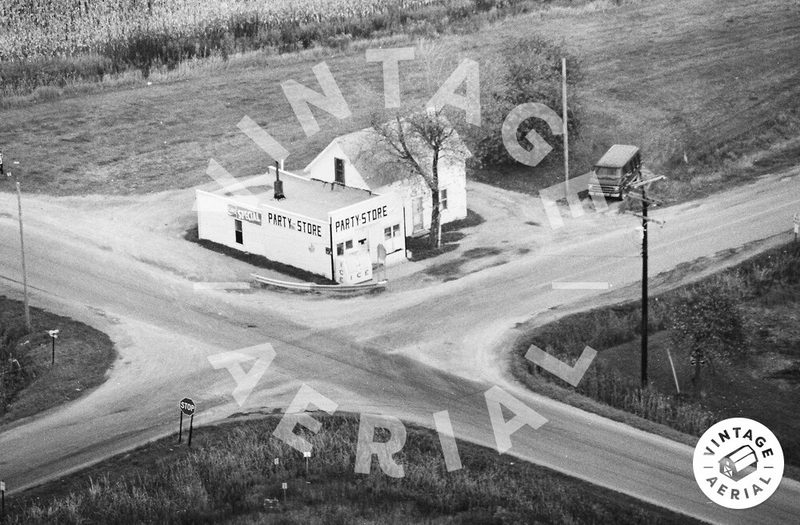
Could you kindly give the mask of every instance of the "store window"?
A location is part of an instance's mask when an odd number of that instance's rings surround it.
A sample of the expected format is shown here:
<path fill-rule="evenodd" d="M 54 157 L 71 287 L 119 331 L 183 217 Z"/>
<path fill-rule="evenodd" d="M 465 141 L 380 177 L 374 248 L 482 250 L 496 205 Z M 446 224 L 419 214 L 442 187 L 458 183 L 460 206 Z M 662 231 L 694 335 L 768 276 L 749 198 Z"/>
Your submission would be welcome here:
<path fill-rule="evenodd" d="M 337 245 L 336 252 L 337 256 L 341 256 L 344 255 L 344 243 L 338 243 Z"/>
<path fill-rule="evenodd" d="M 384 228 L 384 240 L 387 241 L 400 236 L 400 226 L 401 225 L 397 224 L 392 226 Z"/>
<path fill-rule="evenodd" d="M 243 240 L 242 221 L 237 219 L 235 219 L 235 242 L 239 244 L 243 244 Z"/>

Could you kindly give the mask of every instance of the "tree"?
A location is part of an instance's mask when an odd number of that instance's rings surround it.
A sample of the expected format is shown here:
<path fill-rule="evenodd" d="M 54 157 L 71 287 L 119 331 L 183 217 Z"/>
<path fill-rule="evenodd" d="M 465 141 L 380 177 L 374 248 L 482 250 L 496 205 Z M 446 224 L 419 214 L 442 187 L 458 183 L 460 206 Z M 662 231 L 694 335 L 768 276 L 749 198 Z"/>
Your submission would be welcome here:
<path fill-rule="evenodd" d="M 470 148 L 477 163 L 487 165 L 511 165 L 516 162 L 508 153 L 502 140 L 501 130 L 504 120 L 516 106 L 531 102 L 543 104 L 561 116 L 562 94 L 561 88 L 562 76 L 561 57 L 566 58 L 568 70 L 567 79 L 569 96 L 568 115 L 568 131 L 571 140 L 578 137 L 581 125 L 581 113 L 578 99 L 572 91 L 583 78 L 578 60 L 554 44 L 538 36 L 527 36 L 510 41 L 504 46 L 496 63 L 488 65 L 488 74 L 482 74 L 482 80 L 486 79 L 482 91 L 482 125 L 480 129 L 472 129 L 470 135 Z M 540 134 L 555 152 L 563 154 L 563 143 L 560 137 L 553 135 L 547 123 L 539 119 L 532 118 L 525 121 L 519 126 L 516 133 L 518 142 L 528 150 L 532 147 L 524 137 L 532 130 Z M 555 159 L 556 155 L 552 154 L 547 159 Z"/>
<path fill-rule="evenodd" d="M 701 379 L 702 368 L 707 365 L 714 374 L 714 362 L 726 362 L 744 355 L 744 330 L 742 317 L 734 301 L 717 286 L 700 286 L 690 291 L 690 296 L 679 303 L 676 308 L 671 325 L 672 331 L 671 337 L 673 346 L 689 352 L 694 371 L 692 383 L 697 384 Z"/>
<path fill-rule="evenodd" d="M 441 222 L 439 172 L 440 160 L 449 155 L 466 155 L 464 147 L 455 129 L 441 111 L 432 108 L 424 112 L 412 113 L 406 116 L 397 113 L 388 121 L 383 120 L 380 115 L 373 115 L 372 127 L 382 141 L 401 164 L 406 165 L 412 172 L 421 176 L 431 193 L 432 204 L 431 225 L 429 240 L 432 248 L 441 247 Z"/>

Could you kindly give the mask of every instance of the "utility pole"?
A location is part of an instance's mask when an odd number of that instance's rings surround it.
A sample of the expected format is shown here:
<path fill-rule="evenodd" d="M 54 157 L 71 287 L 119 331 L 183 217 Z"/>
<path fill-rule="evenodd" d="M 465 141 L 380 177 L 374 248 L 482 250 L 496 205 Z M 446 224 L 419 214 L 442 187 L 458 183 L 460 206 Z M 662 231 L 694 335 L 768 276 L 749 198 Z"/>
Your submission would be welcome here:
<path fill-rule="evenodd" d="M 20 183 L 15 177 L 15 181 L 18 204 L 18 214 L 20 235 L 21 261 L 23 277 L 24 303 L 25 327 L 28 334 L 32 331 L 27 284 L 27 276 L 25 260 L 23 225 L 23 220 L 21 198 L 21 192 Z"/>
<path fill-rule="evenodd" d="M 563 126 L 562 133 L 563 137 L 564 155 L 565 185 L 565 195 L 569 200 L 569 171 L 568 148 L 568 138 L 567 125 L 568 121 L 567 114 L 567 88 L 566 65 L 566 59 L 562 57 L 562 122 Z"/>
<path fill-rule="evenodd" d="M 648 203 L 646 195 L 645 186 L 642 186 L 642 225 L 643 229 L 642 240 L 642 304 L 641 337 L 641 379 L 642 387 L 646 387 L 648 382 L 647 372 L 648 350 L 648 246 Z"/>
<path fill-rule="evenodd" d="M 627 196 L 641 201 L 642 211 L 641 215 L 633 214 L 642 219 L 642 289 L 641 300 L 642 304 L 641 309 L 641 383 L 642 387 L 646 387 L 648 382 L 648 226 L 651 221 L 663 225 L 663 221 L 648 217 L 648 207 L 651 202 L 655 205 L 661 204 L 657 201 L 651 201 L 647 197 L 645 188 L 647 184 L 666 178 L 662 176 L 657 177 L 635 183 L 630 186 L 631 189 L 637 188 L 641 188 L 641 194 L 628 193 Z"/>

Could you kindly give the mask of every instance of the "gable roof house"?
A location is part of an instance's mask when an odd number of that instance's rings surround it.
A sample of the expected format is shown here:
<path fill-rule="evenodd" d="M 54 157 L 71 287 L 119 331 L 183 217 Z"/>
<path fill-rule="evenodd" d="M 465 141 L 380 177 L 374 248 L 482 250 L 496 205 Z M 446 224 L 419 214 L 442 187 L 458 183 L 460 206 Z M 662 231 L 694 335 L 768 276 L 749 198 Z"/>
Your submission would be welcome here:
<path fill-rule="evenodd" d="M 389 144 L 371 127 L 336 138 L 305 167 L 304 172 L 310 178 L 367 190 L 378 194 L 395 193 L 401 198 L 405 212 L 405 236 L 423 235 L 431 228 L 431 191 L 424 178 L 396 155 Z M 465 218 L 467 214 L 466 191 L 466 160 L 471 154 L 456 133 L 451 139 L 451 147 L 441 152 L 438 167 L 442 224 Z M 420 166 L 430 174 L 432 159 L 432 150 L 417 141 L 410 145 Z"/>

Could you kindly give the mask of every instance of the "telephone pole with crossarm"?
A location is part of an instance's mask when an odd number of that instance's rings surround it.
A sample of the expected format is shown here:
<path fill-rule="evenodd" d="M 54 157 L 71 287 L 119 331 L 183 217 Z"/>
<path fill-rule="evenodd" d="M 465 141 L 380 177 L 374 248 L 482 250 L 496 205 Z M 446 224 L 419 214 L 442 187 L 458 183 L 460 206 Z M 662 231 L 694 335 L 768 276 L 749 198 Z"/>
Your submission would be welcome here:
<path fill-rule="evenodd" d="M 641 194 L 629 193 L 627 196 L 640 201 L 642 206 L 642 211 L 641 215 L 633 214 L 642 219 L 642 287 L 641 300 L 642 304 L 641 323 L 641 383 L 642 387 L 646 387 L 648 383 L 648 269 L 648 226 L 649 222 L 655 222 L 663 226 L 664 222 L 659 220 L 648 217 L 648 208 L 649 204 L 658 205 L 661 203 L 646 196 L 646 186 L 653 182 L 664 179 L 663 175 L 635 183 L 630 186 L 631 189 L 641 188 Z"/>

